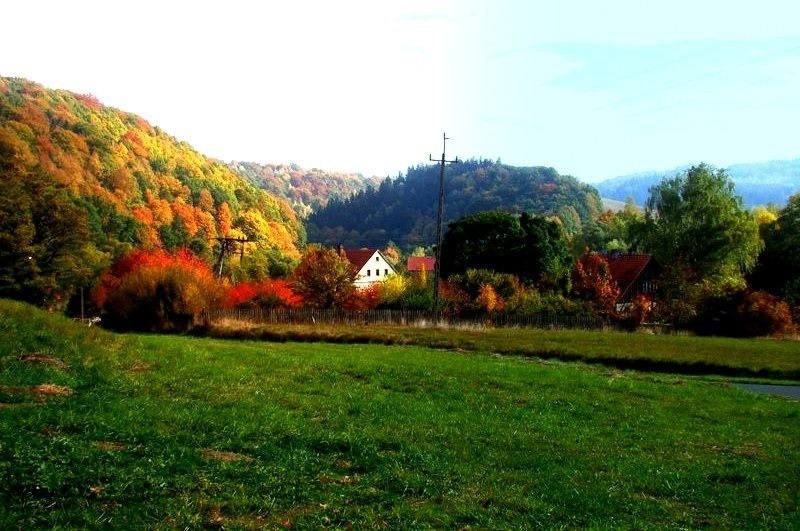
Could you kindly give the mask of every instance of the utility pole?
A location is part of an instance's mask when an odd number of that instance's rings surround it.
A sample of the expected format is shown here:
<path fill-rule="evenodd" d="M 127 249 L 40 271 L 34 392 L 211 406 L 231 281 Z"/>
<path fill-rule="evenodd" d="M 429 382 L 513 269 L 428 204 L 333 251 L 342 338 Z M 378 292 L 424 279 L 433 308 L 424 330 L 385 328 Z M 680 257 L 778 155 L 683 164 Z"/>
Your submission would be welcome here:
<path fill-rule="evenodd" d="M 446 160 L 446 142 L 449 138 L 443 132 L 443 150 L 440 163 L 440 171 L 437 220 L 436 245 L 435 255 L 433 297 L 433 312 L 434 326 L 438 328 L 439 322 L 439 291 L 441 258 L 442 230 L 444 202 L 444 172 L 446 163 L 459 163 L 458 157 L 450 161 Z M 434 158 L 429 154 L 429 161 L 438 161 Z"/>

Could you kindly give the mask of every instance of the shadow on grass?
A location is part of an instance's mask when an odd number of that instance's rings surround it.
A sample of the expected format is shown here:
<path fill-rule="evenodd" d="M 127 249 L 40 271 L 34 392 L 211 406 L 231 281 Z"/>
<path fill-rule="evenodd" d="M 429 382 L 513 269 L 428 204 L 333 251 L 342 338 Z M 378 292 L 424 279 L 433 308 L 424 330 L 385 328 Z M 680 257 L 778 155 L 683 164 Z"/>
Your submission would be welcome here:
<path fill-rule="evenodd" d="M 439 337 L 403 333 L 384 334 L 378 331 L 364 332 L 342 329 L 303 330 L 254 328 L 248 329 L 222 328 L 209 327 L 196 335 L 225 339 L 262 340 L 276 342 L 318 342 L 346 344 L 412 345 L 439 349 L 477 351 L 489 351 L 498 354 L 599 365 L 615 369 L 699 376 L 715 376 L 796 381 L 800 381 L 800 369 L 755 368 L 700 361 L 671 360 L 590 354 L 582 354 L 552 349 L 488 348 L 484 345 L 478 345 L 467 338 Z"/>

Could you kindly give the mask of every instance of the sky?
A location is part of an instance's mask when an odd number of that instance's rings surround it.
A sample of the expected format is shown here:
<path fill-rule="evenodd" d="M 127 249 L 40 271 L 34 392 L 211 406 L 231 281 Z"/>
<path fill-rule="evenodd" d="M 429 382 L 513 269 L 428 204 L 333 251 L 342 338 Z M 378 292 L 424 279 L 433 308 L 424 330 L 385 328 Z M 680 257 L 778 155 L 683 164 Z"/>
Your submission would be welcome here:
<path fill-rule="evenodd" d="M 75 0 L 28 0 L 5 3 L 0 38 L 0 75 L 26 78 L 49 87 L 94 95 L 103 103 L 139 115 L 208 156 L 223 160 L 298 164 L 303 167 L 393 177 L 442 154 L 444 132 L 447 136 L 447 158 L 481 157 L 521 166 L 549 166 L 587 182 L 648 170 L 664 170 L 704 162 L 721 167 L 737 163 L 800 158 L 800 3 L 795 0 L 675 0 L 649 3 L 640 0 L 478 1 L 459 0 L 355 1 L 138 0 L 134 2 Z"/>

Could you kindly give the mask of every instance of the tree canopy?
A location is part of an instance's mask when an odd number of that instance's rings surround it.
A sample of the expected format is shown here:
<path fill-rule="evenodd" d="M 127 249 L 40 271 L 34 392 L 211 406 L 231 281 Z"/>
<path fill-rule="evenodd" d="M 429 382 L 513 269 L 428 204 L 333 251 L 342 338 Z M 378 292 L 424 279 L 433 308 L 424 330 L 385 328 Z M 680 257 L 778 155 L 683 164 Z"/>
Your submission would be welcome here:
<path fill-rule="evenodd" d="M 550 289 L 565 287 L 573 262 L 560 224 L 542 217 L 533 217 L 524 212 L 521 216 L 499 211 L 489 211 L 464 217 L 451 224 L 443 238 L 441 272 L 444 277 L 464 273 L 469 269 L 483 269 L 516 275 L 523 282 Z"/>
<path fill-rule="evenodd" d="M 376 187 L 370 187 L 344 200 L 332 199 L 327 206 L 309 215 L 307 227 L 310 241 L 332 246 L 343 244 L 349 247 L 381 247 L 391 240 L 404 250 L 433 245 L 435 241 L 440 169 L 438 165 L 420 165 L 393 179 L 387 178 Z M 516 167 L 486 160 L 472 159 L 445 168 L 445 224 L 468 215 L 494 210 L 501 210 L 518 214 L 524 212 L 552 217 L 559 220 L 567 233 L 574 234 L 580 232 L 582 225 L 600 213 L 601 201 L 594 188 L 546 167 Z"/>
<path fill-rule="evenodd" d="M 678 265 L 688 270 L 695 278 L 705 280 L 713 285 L 742 284 L 744 274 L 754 266 L 762 245 L 756 221 L 753 215 L 744 209 L 741 198 L 735 195 L 733 183 L 725 172 L 704 164 L 700 164 L 651 188 L 651 193 L 646 205 L 646 211 L 642 234 L 642 245 L 646 251 L 652 252 L 663 266 Z"/>
<path fill-rule="evenodd" d="M 786 207 L 781 210 L 774 221 L 765 224 L 762 229 L 765 245 L 764 250 L 759 258 L 759 263 L 751 276 L 751 280 L 755 287 L 769 290 L 773 294 L 788 298 L 795 306 L 800 305 L 800 193 L 789 198 Z"/>
<path fill-rule="evenodd" d="M 308 249 L 294 273 L 293 280 L 293 289 L 302 296 L 307 305 L 318 308 L 344 307 L 355 294 L 356 290 L 354 283 L 358 273 L 346 257 L 342 256 L 336 250 L 329 248 L 312 248 Z"/>
<path fill-rule="evenodd" d="M 217 161 L 208 158 L 135 115 L 105 106 L 92 96 L 48 89 L 23 79 L 0 77 L 0 242 L 0 293 L 54 307 L 70 298 L 77 288 L 98 277 L 99 270 L 135 248 L 163 248 L 173 250 L 187 246 L 210 260 L 218 236 L 245 236 L 251 241 L 246 252 L 258 253 L 278 265 L 299 260 L 305 237 L 303 225 L 287 203 L 260 190 Z"/>

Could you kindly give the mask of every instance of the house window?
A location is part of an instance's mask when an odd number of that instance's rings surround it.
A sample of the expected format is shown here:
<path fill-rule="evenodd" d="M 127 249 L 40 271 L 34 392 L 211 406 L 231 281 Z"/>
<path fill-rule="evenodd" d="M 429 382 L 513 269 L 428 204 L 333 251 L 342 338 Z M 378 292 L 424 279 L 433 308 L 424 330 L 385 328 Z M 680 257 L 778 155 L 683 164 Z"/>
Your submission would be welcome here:
<path fill-rule="evenodd" d="M 376 269 L 376 276 L 380 276 L 380 270 L 378 269 Z"/>
<path fill-rule="evenodd" d="M 375 258 L 376 263 L 377 262 L 379 262 L 379 258 L 377 255 Z"/>
<path fill-rule="evenodd" d="M 388 269 L 384 269 L 384 275 L 387 276 L 388 276 Z"/>
<path fill-rule="evenodd" d="M 366 272 L 368 277 L 371 276 L 371 270 L 367 270 Z"/>

